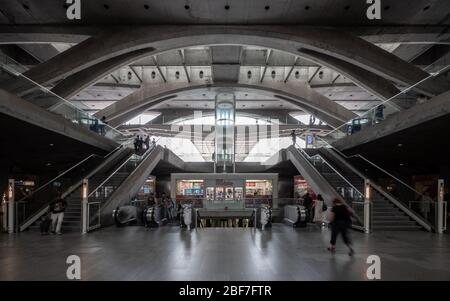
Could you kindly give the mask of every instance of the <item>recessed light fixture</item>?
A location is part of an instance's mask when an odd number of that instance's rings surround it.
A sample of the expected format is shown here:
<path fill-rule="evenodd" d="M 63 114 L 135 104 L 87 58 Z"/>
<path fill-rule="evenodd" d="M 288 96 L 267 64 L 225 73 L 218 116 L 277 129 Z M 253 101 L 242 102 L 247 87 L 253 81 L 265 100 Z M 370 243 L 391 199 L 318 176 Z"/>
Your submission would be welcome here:
<path fill-rule="evenodd" d="M 403 145 L 404 144 L 401 143 L 397 144 L 398 147 L 402 147 Z"/>
<path fill-rule="evenodd" d="M 51 163 L 46 163 L 46 166 L 51 166 Z"/>
<path fill-rule="evenodd" d="M 404 166 L 404 163 L 401 163 L 398 165 L 403 166 Z"/>
<path fill-rule="evenodd" d="M 53 147 L 55 145 L 52 143 L 50 143 L 49 146 Z"/>

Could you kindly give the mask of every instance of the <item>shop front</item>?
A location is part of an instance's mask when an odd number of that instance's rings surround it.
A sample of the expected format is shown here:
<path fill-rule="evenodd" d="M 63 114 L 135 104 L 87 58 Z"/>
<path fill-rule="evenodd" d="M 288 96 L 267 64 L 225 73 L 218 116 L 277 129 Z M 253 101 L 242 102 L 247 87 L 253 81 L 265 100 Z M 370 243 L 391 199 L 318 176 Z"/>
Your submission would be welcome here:
<path fill-rule="evenodd" d="M 201 201 L 204 206 L 222 206 L 243 207 L 248 200 L 252 201 L 256 199 L 261 200 L 261 199 L 271 201 L 279 196 L 277 191 L 278 181 L 278 174 L 247 174 L 243 173 L 225 174 L 205 174 L 172 174 L 171 179 L 171 187 L 177 188 L 171 191 L 171 198 L 179 200 L 184 200 Z"/>

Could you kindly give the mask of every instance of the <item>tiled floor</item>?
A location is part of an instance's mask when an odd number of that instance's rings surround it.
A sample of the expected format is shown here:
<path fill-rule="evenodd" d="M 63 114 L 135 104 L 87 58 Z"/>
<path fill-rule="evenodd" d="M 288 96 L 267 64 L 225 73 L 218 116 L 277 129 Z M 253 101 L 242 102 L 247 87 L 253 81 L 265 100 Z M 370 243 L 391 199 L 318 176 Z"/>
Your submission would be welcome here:
<path fill-rule="evenodd" d="M 142 227 L 108 228 L 82 236 L 78 234 L 67 234 L 60 236 L 41 236 L 37 233 L 30 232 L 14 235 L 0 234 L 0 280 L 66 280 L 66 258 L 70 255 L 77 255 L 81 257 L 82 280 L 366 280 L 367 257 L 373 253 L 381 258 L 381 280 L 450 280 L 450 237 L 424 232 L 387 232 L 368 235 L 352 231 L 356 253 L 354 257 L 349 257 L 342 242 L 338 240 L 338 251 L 334 256 L 325 251 L 330 235 L 329 230 L 313 227 L 306 229 L 295 229 L 278 223 L 273 229 L 264 231 L 248 229 L 224 228 L 211 228 L 188 231 L 173 227 L 166 227 L 158 229 L 146 229 Z"/>

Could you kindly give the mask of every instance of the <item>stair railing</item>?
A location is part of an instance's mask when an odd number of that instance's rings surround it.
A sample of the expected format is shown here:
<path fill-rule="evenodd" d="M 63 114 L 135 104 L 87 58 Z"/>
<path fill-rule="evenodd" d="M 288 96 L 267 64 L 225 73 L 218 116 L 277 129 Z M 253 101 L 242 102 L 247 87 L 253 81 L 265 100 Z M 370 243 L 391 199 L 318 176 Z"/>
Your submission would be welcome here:
<path fill-rule="evenodd" d="M 86 194 L 83 198 L 83 204 L 82 225 L 82 232 L 85 233 L 101 227 L 101 222 L 100 217 L 101 211 L 101 207 L 107 199 L 120 184 L 109 194 L 105 193 L 101 193 L 102 198 L 100 199 L 94 195 L 99 191 L 108 181 L 130 162 L 131 160 L 135 159 L 137 155 L 133 154 L 126 160 L 121 164 L 112 172 L 99 184 L 93 189 L 88 192 L 86 190 Z M 131 176 L 141 165 L 150 154 L 157 148 L 157 144 L 160 138 L 159 138 L 141 155 L 139 155 L 138 163 L 134 167 L 132 171 L 127 175 L 127 177 Z M 89 181 L 88 179 L 85 179 L 86 186 Z"/>
<path fill-rule="evenodd" d="M 353 209 L 355 214 L 355 218 L 358 224 L 353 224 L 352 226 L 357 229 L 366 232 L 364 233 L 368 233 L 372 230 L 370 229 L 371 221 L 370 217 L 371 215 L 371 208 L 370 204 L 367 200 L 366 196 L 362 193 L 341 174 L 324 159 L 319 155 L 318 155 L 322 160 L 323 163 L 330 167 L 333 172 L 342 180 L 349 185 L 349 187 L 354 191 L 346 191 L 346 187 L 333 187 L 329 181 L 317 168 L 312 161 L 314 160 L 309 154 L 304 151 L 303 148 L 296 143 L 296 148 L 299 153 L 303 156 L 310 165 L 313 168 L 330 184 L 337 193 L 341 195 L 342 199 L 346 201 L 347 205 Z M 339 192 L 338 188 L 343 188 L 343 192 Z"/>
<path fill-rule="evenodd" d="M 410 200 L 403 202 L 388 192 L 374 181 L 365 176 L 349 163 L 344 160 L 340 162 L 344 164 L 356 174 L 363 177 L 367 181 L 369 182 L 371 187 L 399 208 L 415 221 L 428 231 L 432 231 L 434 229 L 434 225 L 430 221 L 423 217 L 415 210 L 409 206 Z M 342 157 L 346 159 L 358 158 L 369 164 L 386 175 L 410 190 L 412 192 L 418 195 L 422 198 L 424 202 L 433 202 L 431 198 L 419 192 L 412 187 L 383 168 L 366 158 L 360 154 L 347 155 L 337 149 L 326 141 L 319 137 L 317 137 L 321 140 L 328 146 L 328 148 L 335 152 Z"/>

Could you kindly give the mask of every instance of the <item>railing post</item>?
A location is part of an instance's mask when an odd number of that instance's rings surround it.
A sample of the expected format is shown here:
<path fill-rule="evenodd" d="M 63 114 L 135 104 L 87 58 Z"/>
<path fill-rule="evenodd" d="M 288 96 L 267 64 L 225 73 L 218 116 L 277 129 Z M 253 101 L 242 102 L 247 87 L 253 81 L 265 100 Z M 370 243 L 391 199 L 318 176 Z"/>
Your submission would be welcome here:
<path fill-rule="evenodd" d="M 88 179 L 83 179 L 82 184 L 82 234 L 86 234 L 88 229 L 89 218 L 88 213 Z"/>
<path fill-rule="evenodd" d="M 371 231 L 371 201 L 372 189 L 370 185 L 370 181 L 366 179 L 364 181 L 364 209 L 364 229 L 365 233 L 370 233 Z"/>
<path fill-rule="evenodd" d="M 438 195 L 436 212 L 437 216 L 436 221 L 436 232 L 441 234 L 444 230 L 444 179 L 439 179 L 438 182 Z"/>

